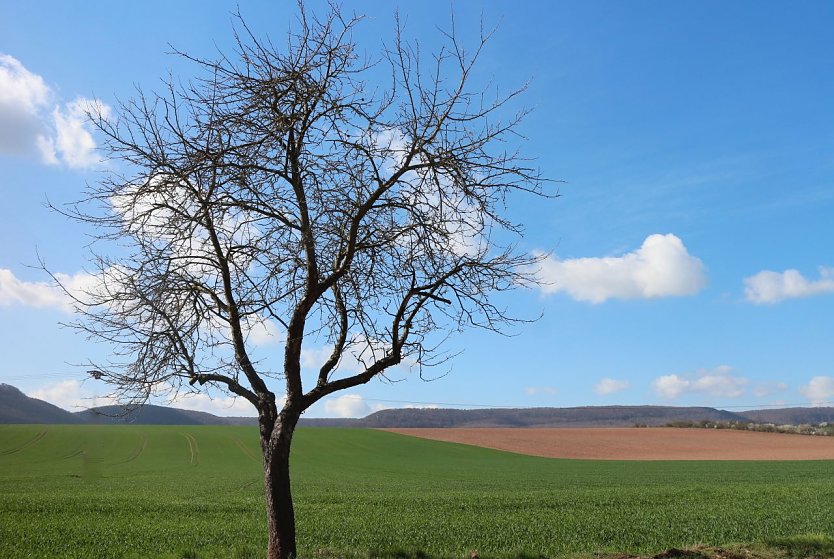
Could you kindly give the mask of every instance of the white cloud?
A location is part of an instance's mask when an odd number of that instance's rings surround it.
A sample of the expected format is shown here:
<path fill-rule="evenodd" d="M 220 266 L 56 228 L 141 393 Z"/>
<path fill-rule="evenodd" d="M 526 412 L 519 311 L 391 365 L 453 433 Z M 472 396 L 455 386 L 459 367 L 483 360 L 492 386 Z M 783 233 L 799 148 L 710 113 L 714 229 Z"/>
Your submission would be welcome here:
<path fill-rule="evenodd" d="M 628 380 L 618 380 L 610 378 L 603 378 L 595 385 L 594 389 L 597 394 L 604 395 L 611 394 L 625 390 L 631 386 Z"/>
<path fill-rule="evenodd" d="M 81 381 L 75 380 L 68 380 L 49 384 L 34 390 L 27 392 L 27 396 L 45 401 L 69 411 L 78 411 L 89 408 L 98 406 L 111 405 L 117 403 L 112 398 L 97 396 L 84 388 Z"/>
<path fill-rule="evenodd" d="M 50 90 L 41 77 L 28 71 L 18 60 L 8 54 L 0 54 L 0 107 L 13 107 L 27 113 L 34 114 L 43 106 L 47 104 L 50 96 Z"/>
<path fill-rule="evenodd" d="M 539 277 L 546 283 L 541 289 L 546 293 L 566 292 L 576 300 L 600 303 L 612 298 L 623 299 L 643 298 L 647 299 L 695 294 L 707 285 L 705 268 L 701 260 L 689 254 L 681 239 L 672 234 L 655 234 L 647 237 L 639 249 L 621 256 L 611 257 L 564 259 L 548 257 L 541 263 Z"/>
<path fill-rule="evenodd" d="M 714 369 L 710 370 L 701 369 L 694 374 L 680 375 L 674 374 L 658 377 L 652 383 L 652 387 L 656 393 L 663 398 L 671 400 L 685 394 L 698 394 L 719 397 L 736 398 L 742 396 L 748 382 L 746 378 L 734 376 L 732 372 L 732 368 L 726 365 L 722 365 Z"/>
<path fill-rule="evenodd" d="M 96 154 L 96 144 L 88 128 L 88 114 L 99 115 L 104 118 L 109 117 L 110 111 L 108 106 L 98 101 L 80 97 L 65 105 L 63 109 L 56 107 L 51 111 L 54 124 L 54 137 L 39 137 L 37 143 L 44 161 L 51 164 L 56 164 L 61 161 L 71 168 L 81 169 L 94 166 L 102 161 Z"/>
<path fill-rule="evenodd" d="M 284 333 L 275 321 L 261 318 L 262 319 L 249 319 L 246 324 L 247 332 L 247 340 L 255 346 L 263 346 L 274 345 L 282 342 Z"/>
<path fill-rule="evenodd" d="M 338 417 L 347 418 L 359 418 L 364 417 L 372 412 L 385 408 L 381 405 L 370 406 L 361 395 L 353 394 L 346 394 L 341 396 L 324 401 L 325 413 Z"/>
<path fill-rule="evenodd" d="M 445 173 L 428 173 L 411 170 L 403 174 L 398 181 L 404 203 L 420 212 L 436 215 L 439 220 L 437 232 L 430 241 L 458 256 L 472 258 L 485 253 L 489 245 L 483 234 L 488 222 L 478 206 L 471 203 L 460 189 L 453 185 L 453 179 Z M 378 159 L 377 166 L 388 177 L 401 169 L 412 147 L 408 138 L 398 128 L 387 128 L 371 132 L 367 140 Z M 427 243 L 428 239 L 412 232 L 399 237 L 398 242 L 403 246 L 413 249 Z M 412 163 L 424 162 L 423 155 L 416 154 Z M 439 183 L 433 187 L 435 179 Z"/>
<path fill-rule="evenodd" d="M 100 160 L 95 154 L 96 144 L 88 127 L 87 112 L 108 118 L 111 109 L 102 102 L 81 97 L 62 105 L 42 77 L 27 70 L 20 61 L 7 54 L 0 54 L 0 153 L 15 155 L 30 155 L 39 152 L 44 163 L 56 165 L 62 163 L 71 168 L 86 168 L 98 164 Z"/>
<path fill-rule="evenodd" d="M 657 378 L 652 382 L 652 386 L 656 393 L 664 398 L 673 399 L 677 397 L 681 394 L 687 391 L 690 386 L 690 381 L 684 379 L 675 374 L 670 375 L 665 375 Z"/>
<path fill-rule="evenodd" d="M 68 380 L 49 384 L 28 392 L 28 396 L 49 402 L 69 411 L 78 411 L 98 406 L 113 405 L 120 403 L 115 399 L 105 396 L 98 396 L 84 386 L 83 382 L 76 380 Z M 197 411 L 202 411 L 222 416 L 249 416 L 255 414 L 255 410 L 251 403 L 243 398 L 225 395 L 221 396 L 202 393 L 181 393 L 161 402 L 162 405 Z M 158 387 L 157 392 L 164 392 L 171 389 L 170 386 Z M 283 400 L 279 400 L 278 405 L 283 405 Z"/>
<path fill-rule="evenodd" d="M 528 396 L 541 395 L 554 395 L 558 394 L 559 390 L 557 388 L 548 386 L 542 386 L 538 387 L 526 387 L 525 392 Z"/>
<path fill-rule="evenodd" d="M 225 396 L 211 395 L 202 393 L 179 393 L 165 404 L 182 409 L 206 412 L 221 416 L 250 416 L 255 415 L 256 411 L 253 405 L 247 400 L 243 398 L 234 396 Z M 276 403 L 280 406 L 284 403 L 280 401 Z"/>
<path fill-rule="evenodd" d="M 73 307 L 73 301 L 62 289 L 50 282 L 29 282 L 18 279 L 10 269 L 0 269 L 0 306 L 20 305 L 38 308 L 53 308 L 72 313 Z M 95 277 L 83 272 L 72 275 L 57 273 L 56 277 L 65 287 L 69 291 L 80 296 L 84 291 L 93 288 L 97 281 Z"/>
<path fill-rule="evenodd" d="M 812 378 L 808 384 L 800 387 L 799 392 L 804 396 L 810 400 L 812 404 L 816 406 L 829 405 L 834 401 L 834 377 L 826 376 L 817 376 Z"/>
<path fill-rule="evenodd" d="M 788 389 L 788 385 L 783 382 L 771 382 L 757 382 L 753 389 L 753 394 L 757 397 L 765 397 L 784 392 Z"/>
<path fill-rule="evenodd" d="M 324 402 L 324 411 L 326 416 L 345 418 L 361 418 L 375 412 L 387 409 L 392 409 L 392 407 L 379 402 L 369 403 L 360 395 L 356 394 L 346 394 L 341 396 L 329 399 Z M 398 409 L 437 409 L 441 406 L 437 404 L 423 403 L 412 403 L 396 406 Z"/>
<path fill-rule="evenodd" d="M 357 334 L 350 338 L 346 345 L 336 370 L 345 373 L 358 373 L 362 372 L 371 365 L 391 352 L 391 344 L 378 340 L 370 340 L 362 334 Z M 317 371 L 326 361 L 332 353 L 332 346 L 325 346 L 302 348 L 301 357 L 301 368 Z M 403 372 L 415 363 L 406 356 L 401 363 L 390 370 Z"/>
<path fill-rule="evenodd" d="M 318 370 L 327 360 L 332 352 L 332 348 L 322 347 L 314 347 L 310 348 L 302 347 L 301 356 L 301 367 L 304 369 Z"/>
<path fill-rule="evenodd" d="M 745 298 L 750 302 L 757 304 L 773 304 L 787 299 L 807 297 L 834 292 L 834 268 L 828 267 L 819 267 L 820 278 L 816 280 L 808 280 L 797 269 L 788 269 L 783 272 L 763 271 L 744 279 L 745 289 Z"/>
<path fill-rule="evenodd" d="M 37 137 L 45 132 L 46 128 L 42 120 L 41 113 L 48 108 L 51 97 L 50 89 L 41 77 L 30 72 L 16 59 L 6 54 L 0 54 L 0 153 L 20 155 L 34 152 Z"/>

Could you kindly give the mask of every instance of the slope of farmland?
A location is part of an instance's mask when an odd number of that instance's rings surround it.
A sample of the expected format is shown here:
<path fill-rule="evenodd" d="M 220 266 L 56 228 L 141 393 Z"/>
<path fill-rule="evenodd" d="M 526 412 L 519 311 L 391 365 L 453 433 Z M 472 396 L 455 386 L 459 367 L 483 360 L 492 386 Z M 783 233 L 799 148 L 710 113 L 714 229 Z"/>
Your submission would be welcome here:
<path fill-rule="evenodd" d="M 556 557 L 598 551 L 653 553 L 672 547 L 752 541 L 811 533 L 834 534 L 834 461 L 776 462 L 635 462 L 545 459 L 370 430 L 298 429 L 292 464 L 301 557 L 461 557 L 476 547 L 483 558 Z M 145 557 L 237 558 L 261 556 L 266 537 L 256 428 L 189 426 L 0 426 L 0 557 L 100 558 Z"/>
<path fill-rule="evenodd" d="M 834 460 L 834 437 L 822 437 L 730 430 L 658 428 L 501 429 L 478 428 L 468 429 L 386 429 L 389 431 L 422 438 L 466 444 L 536 456 L 555 458 L 607 460 Z"/>

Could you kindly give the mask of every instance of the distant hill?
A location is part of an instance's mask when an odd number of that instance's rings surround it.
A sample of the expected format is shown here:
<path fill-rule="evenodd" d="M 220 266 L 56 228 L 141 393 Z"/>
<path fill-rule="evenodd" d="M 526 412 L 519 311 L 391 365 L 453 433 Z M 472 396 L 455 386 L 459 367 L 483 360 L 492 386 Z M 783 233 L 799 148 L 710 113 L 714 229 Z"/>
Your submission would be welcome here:
<path fill-rule="evenodd" d="M 362 427 L 397 428 L 417 427 L 428 428 L 461 427 L 629 427 L 637 424 L 655 426 L 664 425 L 670 422 L 684 419 L 693 421 L 710 420 L 739 421 L 743 419 L 740 415 L 718 409 L 701 407 L 635 406 L 589 406 L 585 407 L 557 408 L 479 409 L 471 410 L 449 409 L 395 409 L 383 410 L 370 415 L 360 421 Z"/>
<path fill-rule="evenodd" d="M 308 418 L 302 417 L 300 420 L 299 425 L 303 427 L 368 427 L 364 423 L 365 419 L 349 418 Z"/>
<path fill-rule="evenodd" d="M 38 399 L 28 397 L 17 388 L 7 384 L 0 384 L 0 423 L 16 423 L 20 424 L 45 423 L 81 423 L 82 421 L 73 414 L 63 409 Z"/>
<path fill-rule="evenodd" d="M 146 404 L 134 407 L 112 406 L 102 406 L 82 411 L 75 414 L 83 423 L 102 424 L 108 424 L 131 423 L 147 425 L 212 425 L 224 423 L 222 418 L 206 412 L 193 411 Z"/>
<path fill-rule="evenodd" d="M 83 423 L 98 424 L 124 424 L 159 425 L 257 425 L 257 417 L 223 417 L 204 412 L 146 404 L 145 405 L 128 407 L 120 406 L 102 406 L 75 413 Z"/>
<path fill-rule="evenodd" d="M 792 408 L 771 409 L 763 410 L 754 410 L 742 412 L 744 416 L 750 420 L 758 423 L 789 424 L 817 424 L 825 422 L 834 423 L 834 407 L 815 407 L 811 408 L 801 407 L 796 407 Z"/>
<path fill-rule="evenodd" d="M 735 413 L 708 407 L 640 406 L 586 406 L 582 407 L 560 408 L 471 409 L 391 409 L 379 411 L 360 419 L 320 418 L 302 418 L 299 425 L 308 427 L 425 428 L 466 427 L 628 427 L 636 425 L 661 426 L 676 421 L 732 421 L 783 424 L 818 424 L 824 422 L 834 423 L 834 408 L 794 408 L 755 410 Z M 129 408 L 117 406 L 104 406 L 73 413 L 43 401 L 28 397 L 13 386 L 0 383 L 0 423 L 58 423 L 180 425 L 258 425 L 255 417 L 220 417 L 209 413 L 152 405 L 146 405 Z"/>

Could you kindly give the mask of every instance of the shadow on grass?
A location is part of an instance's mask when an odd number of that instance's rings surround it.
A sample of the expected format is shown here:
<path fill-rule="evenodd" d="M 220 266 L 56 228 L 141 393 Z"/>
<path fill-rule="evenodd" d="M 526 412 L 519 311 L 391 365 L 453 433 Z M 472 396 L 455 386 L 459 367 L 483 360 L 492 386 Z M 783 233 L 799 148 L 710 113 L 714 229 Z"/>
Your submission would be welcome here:
<path fill-rule="evenodd" d="M 834 559 L 834 537 L 824 534 L 807 534 L 796 536 L 770 539 L 764 542 L 747 546 L 731 545 L 726 547 L 698 546 L 686 549 L 671 548 L 657 554 L 649 555 L 635 555 L 615 553 L 583 553 L 558 555 L 551 559 L 769 559 Z M 366 552 L 343 552 L 321 549 L 309 554 L 302 554 L 303 559 L 471 559 L 471 553 L 462 554 L 458 557 L 434 556 L 422 550 L 395 549 L 391 550 L 373 550 Z M 184 548 L 172 554 L 160 555 L 157 559 L 263 559 L 264 549 L 244 546 L 222 551 Z M 525 552 L 505 553 L 494 557 L 487 552 L 482 558 L 475 552 L 476 559 L 550 559 L 542 554 Z"/>
<path fill-rule="evenodd" d="M 799 557 L 804 558 L 809 557 L 830 558 L 834 557 L 834 538 L 825 534 L 807 534 L 783 538 L 776 538 L 765 541 L 768 546 L 784 551 L 790 557 Z"/>

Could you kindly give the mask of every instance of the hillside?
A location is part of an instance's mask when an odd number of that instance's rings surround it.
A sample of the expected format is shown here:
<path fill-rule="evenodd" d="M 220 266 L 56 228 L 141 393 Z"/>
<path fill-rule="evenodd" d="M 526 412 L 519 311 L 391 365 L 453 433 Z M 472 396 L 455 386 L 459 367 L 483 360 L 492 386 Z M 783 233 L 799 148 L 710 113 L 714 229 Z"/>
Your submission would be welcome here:
<path fill-rule="evenodd" d="M 750 420 L 758 423 L 789 424 L 797 425 L 800 424 L 817 424 L 825 422 L 834 423 L 834 407 L 816 407 L 810 408 L 795 407 L 790 408 L 744 411 L 743 415 Z"/>
<path fill-rule="evenodd" d="M 740 421 L 744 420 L 739 414 L 705 407 L 633 406 L 588 406 L 584 407 L 558 408 L 479 409 L 471 410 L 447 409 L 395 409 L 383 410 L 370 415 L 360 421 L 362 427 L 389 428 L 416 427 L 429 428 L 474 427 L 628 427 L 637 425 L 661 426 L 673 421 L 685 419 L 694 421 L 709 420 Z"/>
<path fill-rule="evenodd" d="M 43 423 L 80 423 L 84 421 L 73 414 L 63 409 L 38 399 L 28 397 L 15 387 L 7 384 L 0 384 L 0 423 L 16 423 L 20 424 Z"/>
<path fill-rule="evenodd" d="M 227 425 L 237 424 L 229 418 L 219 417 L 209 413 L 146 404 L 141 406 L 132 407 L 112 406 L 104 406 L 85 410 L 76 414 L 82 422 L 96 424 L 112 424 L 131 423 L 145 425 Z"/>
<path fill-rule="evenodd" d="M 532 427 L 630 427 L 635 425 L 662 426 L 675 421 L 712 421 L 793 424 L 834 422 L 834 408 L 792 408 L 744 411 L 737 413 L 706 407 L 639 406 L 586 406 L 565 408 L 464 409 L 391 409 L 379 411 L 361 419 L 323 418 L 301 418 L 301 426 L 317 427 L 416 428 L 488 427 L 495 428 Z M 119 406 L 104 406 L 73 413 L 43 401 L 28 397 L 16 388 L 6 384 L 0 384 L 0 423 L 60 423 L 164 425 L 257 425 L 255 417 L 220 417 L 210 413 L 151 405 L 124 408 Z"/>

